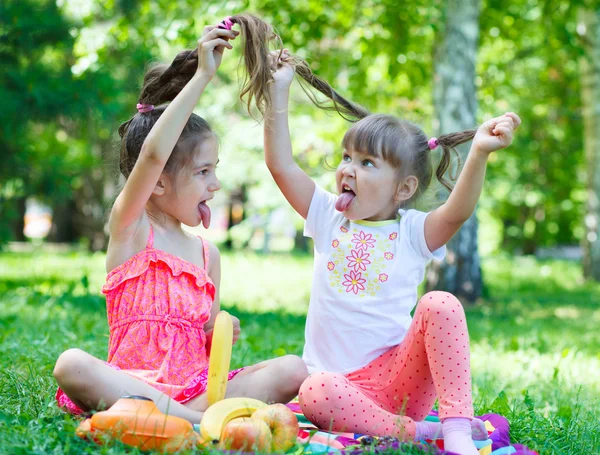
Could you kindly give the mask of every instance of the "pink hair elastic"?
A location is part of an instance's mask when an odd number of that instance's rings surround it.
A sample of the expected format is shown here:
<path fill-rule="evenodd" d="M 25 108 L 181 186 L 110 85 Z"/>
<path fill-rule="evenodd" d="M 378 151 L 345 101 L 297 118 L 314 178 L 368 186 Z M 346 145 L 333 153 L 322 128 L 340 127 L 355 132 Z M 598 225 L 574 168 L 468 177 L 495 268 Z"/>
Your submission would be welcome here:
<path fill-rule="evenodd" d="M 231 20 L 231 16 L 227 16 L 222 22 L 217 25 L 217 28 L 225 29 L 227 30 L 231 30 L 234 24 Z"/>
<path fill-rule="evenodd" d="M 433 137 L 428 141 L 428 146 L 430 150 L 433 150 L 438 147 L 439 143 L 437 138 Z"/>
<path fill-rule="evenodd" d="M 138 110 L 139 113 L 146 113 L 151 111 L 154 110 L 154 105 L 148 104 L 144 104 L 138 103 L 136 106 Z"/>

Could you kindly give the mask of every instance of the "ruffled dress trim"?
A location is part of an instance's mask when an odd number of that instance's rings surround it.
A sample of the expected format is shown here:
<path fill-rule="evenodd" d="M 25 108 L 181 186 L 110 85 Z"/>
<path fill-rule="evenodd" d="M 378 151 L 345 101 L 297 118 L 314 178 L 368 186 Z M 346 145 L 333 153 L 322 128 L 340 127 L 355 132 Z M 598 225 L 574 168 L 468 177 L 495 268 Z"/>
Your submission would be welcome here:
<path fill-rule="evenodd" d="M 166 252 L 150 247 L 140 251 L 126 261 L 109 272 L 107 276 L 106 282 L 102 288 L 102 293 L 107 294 L 123 283 L 129 280 L 140 276 L 146 272 L 152 263 L 156 263 L 161 262 L 167 265 L 175 277 L 185 273 L 194 277 L 196 286 L 199 288 L 206 286 L 206 289 L 212 299 L 214 299 L 215 293 L 215 287 L 206 270 L 197 265 Z"/>

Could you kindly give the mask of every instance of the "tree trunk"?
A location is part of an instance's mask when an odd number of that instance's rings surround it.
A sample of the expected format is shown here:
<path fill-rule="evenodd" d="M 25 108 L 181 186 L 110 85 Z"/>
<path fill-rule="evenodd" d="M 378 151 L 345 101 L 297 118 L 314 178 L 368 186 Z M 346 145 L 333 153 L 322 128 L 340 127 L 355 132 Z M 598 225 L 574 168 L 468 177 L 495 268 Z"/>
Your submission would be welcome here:
<path fill-rule="evenodd" d="M 78 240 L 78 235 L 76 223 L 74 221 L 77 215 L 77 207 L 75 202 L 72 198 L 55 203 L 52 207 L 53 214 L 52 217 L 52 226 L 46 241 L 61 243 L 73 243 Z"/>
<path fill-rule="evenodd" d="M 26 202 L 26 197 L 17 197 L 14 201 L 16 216 L 12 222 L 12 226 L 13 240 L 21 242 L 26 241 L 24 230 L 25 224 Z"/>
<path fill-rule="evenodd" d="M 583 40 L 584 55 L 580 58 L 582 96 L 582 107 L 584 123 L 584 146 L 586 159 L 587 179 L 586 185 L 587 195 L 586 213 L 584 221 L 585 233 L 583 240 L 583 268 L 584 276 L 588 279 L 600 281 L 600 239 L 598 239 L 600 218 L 600 121 L 600 10 L 593 11 L 582 9 L 579 12 L 578 30 Z"/>
<path fill-rule="evenodd" d="M 91 169 L 82 173 L 81 177 L 84 183 L 81 189 L 74 193 L 74 198 L 76 209 L 73 220 L 75 227 L 75 232 L 83 238 L 87 239 L 88 249 L 93 252 L 104 250 L 107 245 L 107 237 L 104 232 L 104 227 L 106 215 L 104 200 L 104 185 L 106 180 L 103 169 L 99 167 L 96 169 Z M 98 146 L 95 144 L 90 144 L 91 149 Z"/>
<path fill-rule="evenodd" d="M 245 184 L 243 184 L 237 189 L 232 191 L 230 195 L 228 206 L 227 238 L 223 244 L 223 248 L 229 250 L 233 249 L 233 242 L 230 233 L 230 229 L 234 226 L 240 224 L 245 218 L 246 214 L 245 205 L 247 201 L 247 189 Z"/>
<path fill-rule="evenodd" d="M 440 46 L 437 50 L 435 58 L 434 103 L 441 133 L 457 132 L 473 128 L 476 124 L 475 114 L 477 109 L 475 79 L 475 66 L 479 35 L 479 15 L 480 9 L 479 0 L 449 0 L 446 4 L 446 15 L 445 28 L 441 32 Z M 447 245 L 448 253 L 444 264 L 433 264 L 427 275 L 427 286 L 428 290 L 441 289 L 451 292 L 463 301 L 473 302 L 482 295 L 482 280 L 480 262 L 477 246 L 477 236 L 478 224 L 475 212 Z M 469 143 L 457 148 L 462 160 L 465 161 L 469 148 Z"/>
<path fill-rule="evenodd" d="M 303 228 L 295 229 L 294 246 L 294 250 L 304 253 L 309 253 L 309 245 L 308 238 L 304 234 Z"/>

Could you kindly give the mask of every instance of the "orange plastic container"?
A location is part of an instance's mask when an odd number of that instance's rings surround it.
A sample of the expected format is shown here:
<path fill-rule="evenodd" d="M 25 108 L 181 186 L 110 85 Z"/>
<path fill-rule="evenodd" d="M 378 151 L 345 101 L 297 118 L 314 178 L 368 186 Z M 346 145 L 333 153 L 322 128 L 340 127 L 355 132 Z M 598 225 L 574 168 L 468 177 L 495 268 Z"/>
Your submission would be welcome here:
<path fill-rule="evenodd" d="M 100 443 L 107 437 L 117 439 L 125 444 L 145 450 L 158 449 L 171 453 L 184 448 L 195 446 L 200 440 L 199 435 L 195 432 L 191 423 L 184 419 L 174 416 L 166 415 L 159 410 L 151 399 L 138 396 L 127 396 L 120 399 L 109 409 L 95 414 L 81 423 L 76 431 L 77 435 L 84 438 L 90 438 Z"/>

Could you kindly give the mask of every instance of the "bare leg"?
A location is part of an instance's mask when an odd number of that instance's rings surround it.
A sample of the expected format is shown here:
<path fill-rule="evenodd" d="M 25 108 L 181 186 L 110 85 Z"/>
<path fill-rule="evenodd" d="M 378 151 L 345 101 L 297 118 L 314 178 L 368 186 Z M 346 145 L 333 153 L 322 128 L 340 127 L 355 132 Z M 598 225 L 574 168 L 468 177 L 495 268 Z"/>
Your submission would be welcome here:
<path fill-rule="evenodd" d="M 203 413 L 191 409 L 181 404 L 149 385 L 123 372 L 113 369 L 100 360 L 79 349 L 69 349 L 60 355 L 54 369 L 54 376 L 59 386 L 72 401 L 84 410 L 97 410 L 112 406 L 118 399 L 125 395 L 141 395 L 152 399 L 161 412 L 183 418 L 193 423 L 199 423 Z"/>
<path fill-rule="evenodd" d="M 245 369 L 228 382 L 226 397 L 251 397 L 269 403 L 287 403 L 297 395 L 301 384 L 308 376 L 307 368 L 301 358 L 292 355 L 288 355 L 258 363 Z M 205 393 L 187 403 L 190 408 L 197 411 L 203 411 L 208 407 L 207 398 Z"/>

